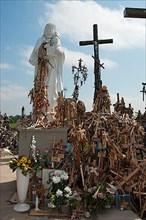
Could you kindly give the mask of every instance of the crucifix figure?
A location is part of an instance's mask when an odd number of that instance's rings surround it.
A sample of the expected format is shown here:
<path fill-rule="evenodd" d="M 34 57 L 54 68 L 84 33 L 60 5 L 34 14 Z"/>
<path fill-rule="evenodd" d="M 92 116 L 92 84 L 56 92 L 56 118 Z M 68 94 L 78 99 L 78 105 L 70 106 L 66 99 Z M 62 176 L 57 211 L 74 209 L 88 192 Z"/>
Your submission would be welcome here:
<path fill-rule="evenodd" d="M 94 95 L 94 99 L 93 103 L 95 103 L 95 101 L 98 95 L 101 91 L 102 87 L 101 72 L 100 69 L 101 67 L 104 68 L 103 66 L 104 65 L 100 63 L 99 56 L 99 44 L 113 43 L 113 39 L 99 40 L 98 37 L 98 31 L 97 24 L 94 24 L 93 27 L 93 40 L 85 41 L 80 41 L 79 44 L 80 46 L 93 45 L 94 45 L 94 56 L 92 56 L 94 60 L 94 70 L 95 80 L 94 84 L 95 88 Z"/>

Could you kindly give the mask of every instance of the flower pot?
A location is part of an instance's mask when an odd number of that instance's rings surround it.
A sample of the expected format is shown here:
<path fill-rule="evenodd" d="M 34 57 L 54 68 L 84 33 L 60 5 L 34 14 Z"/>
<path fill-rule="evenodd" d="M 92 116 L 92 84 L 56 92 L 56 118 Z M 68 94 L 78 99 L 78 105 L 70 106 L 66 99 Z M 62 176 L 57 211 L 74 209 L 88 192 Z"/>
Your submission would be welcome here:
<path fill-rule="evenodd" d="M 60 208 L 61 208 L 61 212 L 65 214 L 68 214 L 70 210 L 70 206 L 68 205 L 61 205 Z"/>
<path fill-rule="evenodd" d="M 27 176 L 25 176 L 22 174 L 22 170 L 17 169 L 16 172 L 16 176 L 17 190 L 17 194 L 19 202 L 19 203 L 14 206 L 14 210 L 18 212 L 24 212 L 29 210 L 30 208 L 31 207 L 27 204 L 25 202 L 27 194 L 29 182 L 29 174 L 28 172 Z"/>

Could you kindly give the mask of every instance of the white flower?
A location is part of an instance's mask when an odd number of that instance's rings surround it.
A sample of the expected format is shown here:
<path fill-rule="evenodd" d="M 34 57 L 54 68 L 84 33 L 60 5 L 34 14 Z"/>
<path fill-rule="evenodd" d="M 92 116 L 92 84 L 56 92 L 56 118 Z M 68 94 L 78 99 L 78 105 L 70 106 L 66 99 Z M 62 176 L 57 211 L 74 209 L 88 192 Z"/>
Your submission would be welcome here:
<path fill-rule="evenodd" d="M 59 197 L 63 195 L 63 193 L 59 188 L 56 192 L 56 196 Z"/>
<path fill-rule="evenodd" d="M 67 186 L 67 187 L 64 188 L 64 191 L 68 193 L 70 196 L 72 193 L 71 188 Z"/>
<path fill-rule="evenodd" d="M 69 178 L 67 174 L 63 174 L 62 176 L 61 174 L 61 179 L 65 180 L 69 180 L 67 179 Z"/>
<path fill-rule="evenodd" d="M 68 198 L 70 197 L 70 194 L 66 194 L 65 197 Z"/>
<path fill-rule="evenodd" d="M 55 170 L 53 174 L 55 176 L 61 176 L 62 175 L 62 171 L 60 170 Z"/>
<path fill-rule="evenodd" d="M 61 179 L 59 178 L 61 177 L 54 176 L 52 179 L 53 183 L 57 184 L 58 183 L 59 183 Z"/>
<path fill-rule="evenodd" d="M 93 190 L 92 186 L 90 189 L 89 187 L 87 191 L 88 191 L 90 194 Z"/>
<path fill-rule="evenodd" d="M 85 212 L 84 214 L 86 218 L 90 217 L 90 212 Z"/>
<path fill-rule="evenodd" d="M 3 149 L 4 156 L 7 155 L 12 155 L 12 154 L 11 150 L 7 149 L 9 148 L 7 147 Z"/>
<path fill-rule="evenodd" d="M 95 199 L 96 199 L 98 194 L 98 190 L 97 190 L 92 197 Z"/>

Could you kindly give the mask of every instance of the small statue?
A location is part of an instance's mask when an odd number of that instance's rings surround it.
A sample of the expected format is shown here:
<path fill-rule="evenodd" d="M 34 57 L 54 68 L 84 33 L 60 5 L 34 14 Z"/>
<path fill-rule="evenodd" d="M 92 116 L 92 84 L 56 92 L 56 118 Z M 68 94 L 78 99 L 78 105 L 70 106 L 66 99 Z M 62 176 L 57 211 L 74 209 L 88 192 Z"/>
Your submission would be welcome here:
<path fill-rule="evenodd" d="M 37 162 L 36 155 L 36 148 L 35 144 L 36 144 L 35 136 L 33 134 L 32 139 L 32 141 L 30 146 L 32 154 L 33 159 L 34 157 L 35 162 Z"/>
<path fill-rule="evenodd" d="M 36 212 L 40 210 L 38 207 L 39 201 L 38 195 L 36 195 L 35 208 L 35 210 Z"/>

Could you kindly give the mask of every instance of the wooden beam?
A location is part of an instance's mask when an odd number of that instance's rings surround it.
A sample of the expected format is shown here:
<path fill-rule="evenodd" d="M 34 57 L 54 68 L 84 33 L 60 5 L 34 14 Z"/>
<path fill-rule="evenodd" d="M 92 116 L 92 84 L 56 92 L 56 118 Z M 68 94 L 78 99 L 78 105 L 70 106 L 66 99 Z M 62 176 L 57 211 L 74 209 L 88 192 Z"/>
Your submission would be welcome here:
<path fill-rule="evenodd" d="M 139 18 L 146 18 L 146 9 L 144 8 L 125 8 L 124 13 L 124 17 Z"/>
<path fill-rule="evenodd" d="M 91 45 L 95 44 L 96 46 L 96 42 L 93 41 L 95 40 L 91 40 L 87 41 L 79 41 L 79 45 L 82 46 Z M 104 40 L 98 40 L 97 42 L 98 44 L 102 44 L 113 43 L 113 39 L 106 39 Z"/>

